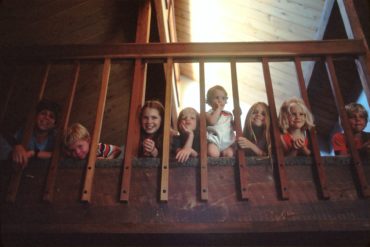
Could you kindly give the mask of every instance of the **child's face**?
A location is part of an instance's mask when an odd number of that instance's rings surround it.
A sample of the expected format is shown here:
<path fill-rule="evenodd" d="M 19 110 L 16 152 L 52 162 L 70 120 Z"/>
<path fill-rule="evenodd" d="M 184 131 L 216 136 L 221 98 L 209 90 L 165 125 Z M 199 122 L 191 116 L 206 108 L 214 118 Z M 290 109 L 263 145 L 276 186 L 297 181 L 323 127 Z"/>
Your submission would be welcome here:
<path fill-rule="evenodd" d="M 197 125 L 197 116 L 195 112 L 191 110 L 187 110 L 183 112 L 181 119 L 179 119 L 180 123 L 180 131 L 183 131 L 185 127 L 186 128 L 189 130 L 193 131 L 196 129 Z"/>
<path fill-rule="evenodd" d="M 358 112 L 354 112 L 354 113 L 349 114 L 348 118 L 349 120 L 350 126 L 352 130 L 354 133 L 358 133 L 362 131 L 366 126 L 367 123 L 366 122 L 365 118 L 362 113 Z"/>
<path fill-rule="evenodd" d="M 259 127 L 260 127 L 266 124 L 266 112 L 265 108 L 261 105 L 257 105 L 253 111 L 251 117 L 251 121 L 252 125 Z"/>
<path fill-rule="evenodd" d="M 86 158 L 89 152 L 90 144 L 90 140 L 79 140 L 75 142 L 68 146 L 68 150 L 73 158 L 82 160 Z"/>
<path fill-rule="evenodd" d="M 217 89 L 215 89 L 211 100 L 211 105 L 213 110 L 217 109 L 219 107 L 223 108 L 226 104 L 227 100 L 227 97 L 224 91 Z"/>
<path fill-rule="evenodd" d="M 296 106 L 292 106 L 290 110 L 292 110 L 291 111 L 288 117 L 289 123 L 289 127 L 292 129 L 301 129 L 305 124 L 306 120 L 306 116 L 305 112 L 301 109 L 301 107 Z"/>
<path fill-rule="evenodd" d="M 41 110 L 36 116 L 36 126 L 38 130 L 43 131 L 48 131 L 54 128 L 56 119 L 55 120 L 55 115 L 52 111 L 44 109 L 45 110 Z"/>
<path fill-rule="evenodd" d="M 143 110 L 143 112 L 141 122 L 143 130 L 148 134 L 153 134 L 157 132 L 161 126 L 161 120 L 162 120 L 158 110 L 154 108 L 148 108 L 148 107 Z"/>

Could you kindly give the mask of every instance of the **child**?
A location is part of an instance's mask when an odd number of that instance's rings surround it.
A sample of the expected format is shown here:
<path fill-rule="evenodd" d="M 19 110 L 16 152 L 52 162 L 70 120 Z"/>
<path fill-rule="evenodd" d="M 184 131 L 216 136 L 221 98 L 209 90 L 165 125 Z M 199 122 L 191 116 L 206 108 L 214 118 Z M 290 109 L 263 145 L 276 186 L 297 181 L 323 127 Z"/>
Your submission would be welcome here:
<path fill-rule="evenodd" d="M 222 156 L 227 157 L 233 157 L 234 154 L 233 145 L 235 141 L 235 136 L 233 128 L 233 117 L 231 113 L 224 110 L 224 106 L 226 105 L 227 101 L 227 92 L 222 86 L 216 85 L 208 90 L 207 95 L 207 104 L 213 108 L 206 113 L 207 127 L 208 154 L 211 157 L 218 157 Z"/>
<path fill-rule="evenodd" d="M 365 108 L 361 104 L 355 103 L 351 103 L 347 105 L 346 104 L 345 108 L 353 135 L 356 148 L 359 151 L 361 155 L 366 155 L 370 154 L 370 133 L 363 131 L 367 124 L 368 118 L 368 114 Z M 336 155 L 349 155 L 348 148 L 344 134 L 345 133 L 336 133 L 332 139 L 333 148 Z"/>
<path fill-rule="evenodd" d="M 268 105 L 262 102 L 257 102 L 250 108 L 247 114 L 245 121 L 243 132 L 243 137 L 239 137 L 237 142 L 241 148 L 246 149 L 247 155 L 254 156 L 262 156 L 271 155 L 271 149 L 270 126 L 270 117 Z"/>
<path fill-rule="evenodd" d="M 193 108 L 189 107 L 183 109 L 179 114 L 177 126 L 180 133 L 180 136 L 175 136 L 173 145 L 176 152 L 176 157 L 177 161 L 182 163 L 187 161 L 189 157 L 197 157 L 200 150 L 199 131 L 199 113 Z"/>
<path fill-rule="evenodd" d="M 21 144 L 23 136 L 23 129 L 19 130 L 15 135 L 15 144 L 12 151 L 12 160 L 17 164 L 23 166 L 27 165 L 29 158 L 34 157 L 32 158 L 48 159 L 52 156 L 52 152 L 54 148 L 55 140 L 55 128 L 58 117 L 59 110 L 60 108 L 58 104 L 52 101 L 46 100 L 42 100 L 37 104 L 34 128 L 32 134 L 31 139 L 29 142 L 27 147 L 23 147 Z"/>
<path fill-rule="evenodd" d="M 296 98 L 292 98 L 284 102 L 280 109 L 279 120 L 279 124 L 282 131 L 281 138 L 284 154 L 290 156 L 305 155 L 309 155 L 312 153 L 308 147 L 308 139 L 306 136 L 306 131 L 314 126 L 313 117 L 311 113 L 304 104 L 303 100 Z"/>
<path fill-rule="evenodd" d="M 66 152 L 67 156 L 70 156 L 76 159 L 82 160 L 86 158 L 90 150 L 90 146 L 91 142 L 90 134 L 84 126 L 79 123 L 75 123 L 69 126 L 64 136 L 63 142 Z M 121 154 L 121 150 L 118 146 L 107 144 L 99 143 L 97 150 L 96 155 L 98 159 L 112 159 L 116 158 Z"/>
<path fill-rule="evenodd" d="M 140 116 L 141 122 L 141 132 L 139 152 L 139 157 L 157 157 L 161 154 L 162 150 L 163 132 L 163 126 L 162 119 L 164 119 L 164 108 L 162 104 L 158 101 L 154 100 L 149 100 L 151 101 L 146 101 L 144 105 L 141 110 Z"/>

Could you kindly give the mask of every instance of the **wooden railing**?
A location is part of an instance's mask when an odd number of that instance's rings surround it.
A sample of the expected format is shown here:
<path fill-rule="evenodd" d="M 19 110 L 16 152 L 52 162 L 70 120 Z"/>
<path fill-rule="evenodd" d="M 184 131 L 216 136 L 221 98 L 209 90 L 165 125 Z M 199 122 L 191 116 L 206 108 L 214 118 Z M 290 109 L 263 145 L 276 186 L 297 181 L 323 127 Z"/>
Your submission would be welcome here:
<path fill-rule="evenodd" d="M 204 66 L 205 62 L 230 62 L 234 102 L 234 110 L 237 137 L 241 135 L 240 106 L 238 88 L 236 63 L 243 62 L 258 62 L 262 64 L 268 102 L 271 111 L 272 129 L 276 158 L 274 165 L 278 175 L 276 182 L 281 199 L 289 199 L 288 179 L 286 174 L 284 157 L 280 142 L 276 108 L 269 66 L 269 62 L 293 61 L 295 64 L 301 96 L 309 108 L 310 107 L 301 66 L 301 61 L 325 61 L 332 88 L 346 137 L 349 142 L 358 188 L 362 196 L 366 197 L 370 196 L 370 191 L 364 174 L 362 162 L 354 145 L 353 137 L 349 127 L 342 98 L 336 76 L 333 60 L 345 57 L 360 59 L 367 55 L 368 51 L 362 40 L 331 40 L 327 41 L 281 42 L 227 43 L 182 43 L 162 44 L 145 43 L 113 45 L 86 45 L 19 47 L 15 49 L 9 48 L 3 51 L 4 62 L 11 62 L 48 61 L 36 102 L 43 97 L 43 92 L 47 82 L 48 72 L 51 64 L 62 61 L 71 61 L 75 63 L 75 76 L 67 99 L 64 108 L 63 120 L 60 127 L 59 136 L 67 126 L 78 78 L 80 64 L 90 60 L 97 60 L 104 61 L 103 72 L 100 92 L 91 144 L 93 151 L 99 141 L 110 72 L 110 67 L 113 60 L 129 60 L 135 63 L 134 79 L 130 106 L 129 125 L 129 141 L 125 146 L 125 157 L 122 164 L 122 180 L 120 200 L 128 202 L 129 198 L 132 160 L 137 154 L 139 139 L 139 111 L 144 100 L 143 90 L 145 83 L 145 68 L 148 63 L 161 63 L 166 64 L 166 75 L 164 133 L 160 191 L 160 201 L 167 201 L 170 189 L 169 180 L 169 168 L 170 146 L 169 133 L 171 125 L 171 106 L 174 63 L 181 63 L 188 62 L 199 63 L 200 86 L 200 129 L 201 145 L 200 162 L 201 200 L 208 200 L 207 169 L 205 105 L 205 71 Z M 318 178 L 316 184 L 322 198 L 328 198 L 328 185 L 314 128 L 309 135 L 313 151 L 315 174 Z M 91 199 L 96 157 L 94 152 L 90 152 L 87 163 L 86 171 L 81 200 L 89 202 Z M 242 199 L 248 199 L 247 164 L 243 150 L 238 150 L 236 161 L 239 168 L 239 182 Z M 50 167 L 43 200 L 52 201 L 55 177 L 58 164 L 59 150 L 55 150 Z M 10 184 L 7 196 L 7 201 L 15 201 L 22 174 L 22 168 L 14 171 Z M 29 136 L 32 131 L 32 120 L 27 124 L 23 145 L 28 144 Z M 369 91 L 364 87 L 367 96 Z M 31 113 L 30 120 L 34 117 Z M 130 126 L 136 126 L 133 130 Z"/>

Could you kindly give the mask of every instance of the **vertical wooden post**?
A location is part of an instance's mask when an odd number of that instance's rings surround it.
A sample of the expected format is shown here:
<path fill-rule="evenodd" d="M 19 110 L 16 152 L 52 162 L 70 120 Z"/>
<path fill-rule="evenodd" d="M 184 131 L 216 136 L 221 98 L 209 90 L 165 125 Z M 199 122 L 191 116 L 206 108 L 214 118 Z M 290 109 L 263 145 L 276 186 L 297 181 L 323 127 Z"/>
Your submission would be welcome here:
<path fill-rule="evenodd" d="M 167 58 L 166 71 L 167 69 L 166 78 L 165 101 L 164 123 L 163 136 L 162 157 L 161 178 L 160 201 L 164 202 L 168 201 L 169 167 L 170 140 L 171 124 L 171 119 L 172 97 L 173 61 L 172 58 Z"/>
<path fill-rule="evenodd" d="M 70 115 L 75 94 L 79 75 L 80 69 L 80 63 L 77 61 L 75 65 L 74 72 L 74 78 L 71 84 L 71 88 L 70 88 L 68 97 L 65 103 L 61 122 L 56 140 L 56 145 L 54 149 L 49 168 L 48 174 L 46 180 L 46 184 L 43 196 L 43 200 L 50 203 L 53 199 L 54 192 L 54 188 L 59 161 L 61 149 L 59 144 L 62 143 L 63 136 L 68 126 Z"/>
<path fill-rule="evenodd" d="M 34 101 L 25 126 L 22 139 L 22 146 L 26 149 L 28 149 L 28 145 L 31 139 L 33 131 L 35 119 L 36 107 L 38 103 L 43 97 L 45 90 L 49 72 L 51 66 L 49 62 L 45 68 L 44 75 L 39 87 L 39 91 L 37 96 Z M 16 198 L 22 175 L 24 167 L 14 165 L 14 169 L 11 177 L 6 199 L 7 202 L 14 202 Z"/>
<path fill-rule="evenodd" d="M 241 121 L 240 117 L 242 112 L 240 107 L 237 76 L 237 71 L 236 64 L 235 60 L 232 60 L 231 63 L 232 90 L 233 90 L 234 112 L 233 110 L 236 135 L 236 139 L 237 138 L 244 135 L 243 134 L 241 126 Z M 245 156 L 245 153 L 243 149 L 238 147 L 237 151 L 237 155 L 239 170 L 239 175 L 241 191 L 241 198 L 245 200 L 246 199 L 248 199 L 247 192 L 247 184 L 248 186 L 247 178 L 248 180 L 247 173 L 247 164 Z"/>
<path fill-rule="evenodd" d="M 287 180 L 284 155 L 281 144 L 279 127 L 277 123 L 278 123 L 278 119 L 276 111 L 276 107 L 274 97 L 271 77 L 269 68 L 268 59 L 266 58 L 262 58 L 263 71 L 268 101 L 270 110 L 271 118 L 271 123 L 273 134 L 275 144 L 276 156 L 277 160 L 277 164 L 275 165 L 275 169 L 277 169 L 278 179 L 279 179 L 278 184 L 280 195 L 282 199 L 288 199 L 289 197 Z"/>
<path fill-rule="evenodd" d="M 205 108 L 206 103 L 205 96 L 206 95 L 205 88 L 205 76 L 204 63 L 204 59 L 200 59 L 199 64 L 199 68 L 200 90 L 200 136 L 199 134 L 200 142 L 200 172 L 201 200 L 206 201 L 208 200 L 208 170 L 207 147 L 206 118 L 205 113 L 206 115 Z"/>
<path fill-rule="evenodd" d="M 364 197 L 370 197 L 370 192 L 369 188 L 367 184 L 366 177 L 363 169 L 363 165 L 360 157 L 355 145 L 353 136 L 352 131 L 350 127 L 348 118 L 345 109 L 345 107 L 339 85 L 336 75 L 334 64 L 331 56 L 326 56 L 326 65 L 327 71 L 329 78 L 330 83 L 335 100 L 338 111 L 348 147 L 353 159 L 353 167 L 356 178 L 358 185 L 360 194 Z"/>
<path fill-rule="evenodd" d="M 81 200 L 85 202 L 90 202 L 91 200 L 92 188 L 95 169 L 96 156 L 96 152 L 98 144 L 100 137 L 102 124 L 107 93 L 110 73 L 111 65 L 111 61 L 108 57 L 104 61 L 104 65 L 102 75 L 102 81 L 101 85 L 100 94 L 98 100 L 95 123 L 91 139 L 90 150 L 88 158 L 85 177 L 84 184 L 82 192 Z"/>
<path fill-rule="evenodd" d="M 135 59 L 133 80 L 131 94 L 127 131 L 126 142 L 123 164 L 120 195 L 120 201 L 128 202 L 129 198 L 131 179 L 132 158 L 138 154 L 140 134 L 140 119 L 139 119 L 141 107 L 143 103 L 145 90 L 146 77 L 147 65 L 140 59 Z M 139 8 L 136 38 L 136 43 L 147 43 L 149 40 L 151 12 L 151 5 L 150 0 L 146 0 L 141 4 Z"/>
<path fill-rule="evenodd" d="M 315 128 L 310 128 L 309 133 L 312 147 L 314 162 L 315 160 L 315 176 L 317 177 L 318 187 L 319 196 L 324 199 L 328 199 L 329 197 L 327 186 L 327 180 L 321 157 Z M 299 57 L 295 57 L 295 61 L 294 59 L 298 80 L 301 96 L 307 107 L 312 112 L 311 108 L 306 90 L 306 88 L 301 65 L 301 61 Z"/>

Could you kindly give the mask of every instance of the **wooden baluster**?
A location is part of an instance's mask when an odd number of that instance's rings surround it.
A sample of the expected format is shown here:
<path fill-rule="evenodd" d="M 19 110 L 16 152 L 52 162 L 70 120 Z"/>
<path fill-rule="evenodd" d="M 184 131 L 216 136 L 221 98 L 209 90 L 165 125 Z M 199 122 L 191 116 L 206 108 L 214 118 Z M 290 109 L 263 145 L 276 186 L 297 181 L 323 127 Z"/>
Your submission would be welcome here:
<path fill-rule="evenodd" d="M 370 197 L 370 191 L 366 179 L 361 159 L 355 145 L 352 131 L 350 127 L 348 117 L 346 113 L 342 95 L 341 94 L 339 84 L 337 79 L 334 65 L 333 60 L 331 56 L 326 56 L 326 66 L 329 79 L 332 90 L 338 111 L 341 121 L 341 125 L 342 125 L 349 150 L 352 156 L 353 162 L 353 167 L 356 179 L 355 183 L 358 183 L 359 190 L 360 194 L 364 197 Z"/>
<path fill-rule="evenodd" d="M 162 157 L 161 178 L 160 201 L 164 202 L 168 201 L 169 167 L 170 140 L 171 124 L 171 118 L 172 98 L 172 94 L 173 72 L 173 62 L 172 58 L 168 58 L 167 60 L 166 73 L 165 103 L 164 121 L 163 136 Z"/>
<path fill-rule="evenodd" d="M 120 201 L 128 202 L 129 198 L 131 179 L 132 158 L 138 155 L 138 151 L 140 136 L 140 113 L 144 98 L 146 78 L 147 64 L 140 59 L 135 59 L 133 80 L 131 92 L 131 96 L 128 120 L 127 132 L 126 143 L 123 162 L 122 163 L 123 168 L 122 171 Z M 151 5 L 150 0 L 142 1 L 140 6 L 137 20 L 136 43 L 147 43 L 149 40 L 151 12 Z"/>
<path fill-rule="evenodd" d="M 35 119 L 36 109 L 38 103 L 43 97 L 45 90 L 49 72 L 51 66 L 49 62 L 45 68 L 44 75 L 39 87 L 39 91 L 37 96 L 34 101 L 31 109 L 29 113 L 25 127 L 23 133 L 22 141 L 22 145 L 27 151 L 29 142 L 30 142 L 33 131 Z M 24 167 L 21 167 L 18 165 L 13 164 L 14 169 L 10 179 L 10 183 L 8 188 L 6 200 L 8 202 L 14 202 L 16 198 L 22 175 Z"/>
<path fill-rule="evenodd" d="M 66 100 L 60 125 L 57 137 L 56 138 L 56 143 L 59 144 L 55 146 L 51 160 L 48 173 L 46 180 L 46 185 L 44 190 L 43 199 L 44 201 L 51 202 L 53 199 L 54 192 L 54 188 L 56 177 L 59 161 L 61 150 L 59 143 L 62 143 L 63 138 L 63 134 L 64 134 L 68 126 L 70 115 L 75 94 L 79 75 L 80 69 L 80 63 L 76 62 L 74 70 L 74 78 L 71 84 L 71 88 L 70 88 L 68 97 Z"/>
<path fill-rule="evenodd" d="M 91 202 L 91 197 L 93 181 L 95 169 L 96 157 L 96 152 L 100 136 L 103 118 L 106 99 L 108 87 L 111 65 L 111 61 L 108 57 L 104 61 L 104 65 L 102 75 L 102 80 L 99 98 L 98 100 L 95 123 L 93 133 L 91 139 L 90 150 L 88 158 L 85 177 L 84 184 L 82 192 L 81 200 L 85 202 Z"/>
<path fill-rule="evenodd" d="M 262 58 L 263 71 L 268 101 L 270 110 L 271 118 L 271 123 L 273 134 L 275 145 L 276 155 L 277 161 L 277 165 L 275 165 L 275 169 L 277 169 L 278 179 L 279 179 L 278 183 L 280 195 L 282 199 L 289 199 L 289 194 L 288 189 L 286 172 L 284 155 L 281 144 L 279 127 L 278 124 L 278 119 L 276 111 L 276 107 L 274 97 L 271 77 L 269 68 L 268 59 L 266 58 Z"/>
<path fill-rule="evenodd" d="M 312 147 L 314 162 L 315 160 L 315 167 L 314 172 L 319 184 L 318 191 L 320 197 L 324 199 L 328 199 L 329 197 L 327 186 L 327 180 L 320 153 L 318 141 L 316 136 L 316 132 L 315 128 L 311 128 L 308 132 L 310 137 Z M 312 112 L 307 93 L 301 65 L 301 60 L 299 57 L 295 57 L 295 61 L 294 59 L 298 80 L 301 96 L 307 107 Z"/>
<path fill-rule="evenodd" d="M 243 136 L 243 134 L 241 126 L 241 121 L 240 117 L 242 112 L 240 107 L 238 87 L 237 74 L 236 64 L 235 60 L 232 60 L 231 63 L 232 90 L 233 90 L 234 112 L 233 110 L 234 118 L 234 122 L 236 134 L 236 138 Z M 248 186 L 247 179 L 247 163 L 244 150 L 242 148 L 238 147 L 237 152 L 237 156 L 239 168 L 239 175 L 241 190 L 241 198 L 245 200 L 246 199 L 248 199 L 247 192 L 247 184 Z"/>
<path fill-rule="evenodd" d="M 205 78 L 204 61 L 202 58 L 199 63 L 200 90 L 200 133 L 199 137 L 200 139 L 200 179 L 201 191 L 200 196 L 201 194 L 201 200 L 206 201 L 208 200 L 208 170 L 207 149 L 207 145 L 206 122 L 205 107 L 206 103 L 205 96 L 206 95 L 205 88 Z"/>

